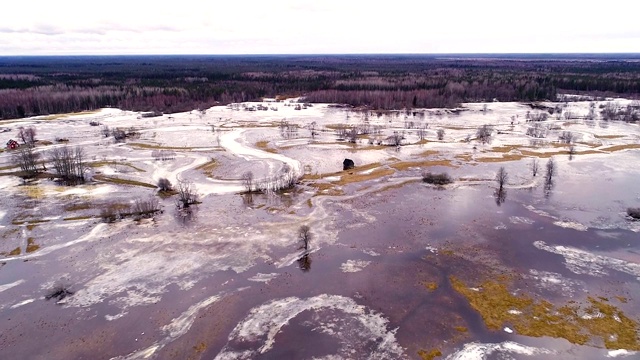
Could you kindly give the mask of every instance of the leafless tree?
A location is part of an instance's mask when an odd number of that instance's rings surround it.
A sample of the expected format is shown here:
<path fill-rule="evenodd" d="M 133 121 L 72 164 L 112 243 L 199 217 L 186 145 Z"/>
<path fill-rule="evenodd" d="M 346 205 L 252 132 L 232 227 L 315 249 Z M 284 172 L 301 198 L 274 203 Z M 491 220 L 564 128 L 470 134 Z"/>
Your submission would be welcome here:
<path fill-rule="evenodd" d="M 547 183 L 552 183 L 553 178 L 556 172 L 556 166 L 554 161 L 553 158 L 550 158 L 547 163 L 546 166 L 546 170 L 545 179 Z"/>
<path fill-rule="evenodd" d="M 352 127 L 347 133 L 347 137 L 350 143 L 356 143 L 358 133 L 356 127 Z"/>
<path fill-rule="evenodd" d="M 445 131 L 444 129 L 438 129 L 437 132 L 437 138 L 438 140 L 442 140 L 444 139 Z"/>
<path fill-rule="evenodd" d="M 491 139 L 491 137 L 493 130 L 492 126 L 484 124 L 479 129 L 478 127 L 476 134 L 476 138 L 483 144 L 489 143 Z"/>
<path fill-rule="evenodd" d="M 568 131 L 563 131 L 559 137 L 559 139 L 561 143 L 570 144 L 574 141 L 574 135 L 572 132 Z"/>
<path fill-rule="evenodd" d="M 539 170 L 539 162 L 537 158 L 533 158 L 532 161 L 531 165 L 531 169 L 533 177 L 535 177 L 537 174 Z"/>
<path fill-rule="evenodd" d="M 242 182 L 245 188 L 247 193 L 251 193 L 253 189 L 254 176 L 252 172 L 248 171 L 242 174 Z"/>
<path fill-rule="evenodd" d="M 107 138 L 112 135 L 109 127 L 106 125 L 105 125 L 101 127 L 101 132 L 104 137 Z"/>
<path fill-rule="evenodd" d="M 13 151 L 11 159 L 13 164 L 18 165 L 22 173 L 22 178 L 29 178 L 35 176 L 38 172 L 37 163 L 40 154 L 34 151 L 34 149 L 30 146 L 21 146 Z"/>
<path fill-rule="evenodd" d="M 314 120 L 310 125 L 309 123 L 309 128 L 312 139 L 315 139 L 315 137 L 317 134 L 317 124 Z"/>
<path fill-rule="evenodd" d="M 53 166 L 61 182 L 67 185 L 76 185 L 84 182 L 85 180 L 84 176 L 85 166 L 85 153 L 83 149 L 79 147 L 73 148 L 73 149 L 64 145 L 63 147 L 54 148 L 50 153 L 50 160 L 53 164 Z"/>
<path fill-rule="evenodd" d="M 307 225 L 302 225 L 298 230 L 298 238 L 301 243 L 302 243 L 301 248 L 305 250 L 306 251 L 308 251 L 311 239 L 312 239 L 312 235 L 310 231 L 310 227 Z"/>
<path fill-rule="evenodd" d="M 136 199 L 133 208 L 133 215 L 139 218 L 150 217 L 157 212 L 160 211 L 159 202 L 156 197 L 150 197 L 147 199 Z"/>
<path fill-rule="evenodd" d="M 176 202 L 177 207 L 181 209 L 186 209 L 198 202 L 198 198 L 196 188 L 194 184 L 186 180 L 179 180 L 176 190 L 178 194 L 178 198 Z"/>
<path fill-rule="evenodd" d="M 421 128 L 417 129 L 416 133 L 420 140 L 421 141 L 423 141 L 424 140 L 426 136 L 426 132 L 425 128 Z"/>
<path fill-rule="evenodd" d="M 573 160 L 574 155 L 576 154 L 576 150 L 574 145 L 571 145 L 569 148 L 569 160 Z"/>
<path fill-rule="evenodd" d="M 403 139 L 404 139 L 404 132 L 394 131 L 393 135 L 390 138 L 391 145 L 398 147 L 400 147 Z"/>
<path fill-rule="evenodd" d="M 19 127 L 19 130 L 18 135 L 25 145 L 26 144 L 32 146 L 35 142 L 35 140 L 36 132 L 35 127 L 30 126 L 32 127 Z"/>
<path fill-rule="evenodd" d="M 172 190 L 172 186 L 171 181 L 166 178 L 160 178 L 157 183 L 157 185 L 159 189 L 160 192 L 168 192 Z"/>
<path fill-rule="evenodd" d="M 496 175 L 496 182 L 497 182 L 499 186 L 499 190 L 497 191 L 502 191 L 504 187 L 508 180 L 508 174 L 504 167 L 500 167 Z"/>
<path fill-rule="evenodd" d="M 125 140 L 127 136 L 125 131 L 123 129 L 117 128 L 113 130 L 112 129 L 111 133 L 114 138 L 116 142 L 121 142 Z"/>

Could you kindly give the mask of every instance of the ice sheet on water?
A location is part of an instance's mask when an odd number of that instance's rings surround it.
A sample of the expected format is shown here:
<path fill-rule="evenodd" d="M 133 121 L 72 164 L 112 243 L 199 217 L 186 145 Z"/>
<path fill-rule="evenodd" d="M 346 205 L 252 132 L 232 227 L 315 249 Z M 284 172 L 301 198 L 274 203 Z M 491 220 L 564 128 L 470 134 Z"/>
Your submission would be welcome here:
<path fill-rule="evenodd" d="M 566 267 L 571 271 L 577 274 L 586 274 L 594 276 L 601 276 L 608 275 L 608 269 L 614 270 L 640 277 L 640 264 L 626 261 L 606 256 L 594 254 L 587 251 L 575 248 L 557 245 L 553 246 L 548 245 L 543 241 L 535 241 L 534 246 L 542 250 L 561 255 L 564 257 Z"/>
<path fill-rule="evenodd" d="M 312 321 L 318 330 L 335 337 L 341 345 L 336 355 L 345 358 L 350 358 L 354 351 L 361 354 L 371 348 L 368 359 L 400 359 L 405 358 L 404 349 L 396 342 L 395 331 L 387 330 L 388 322 L 382 315 L 367 309 L 350 298 L 334 295 L 323 294 L 317 296 L 303 299 L 296 297 L 290 297 L 271 301 L 250 310 L 249 315 L 236 326 L 229 336 L 227 343 L 220 353 L 216 356 L 215 360 L 232 359 L 250 359 L 270 351 L 276 344 L 276 335 L 293 319 L 304 311 L 323 312 L 323 316 L 315 316 Z M 253 348 L 246 350 L 247 344 L 254 344 Z M 344 326 L 347 320 L 349 326 Z M 236 347 L 244 350 L 239 351 Z"/>

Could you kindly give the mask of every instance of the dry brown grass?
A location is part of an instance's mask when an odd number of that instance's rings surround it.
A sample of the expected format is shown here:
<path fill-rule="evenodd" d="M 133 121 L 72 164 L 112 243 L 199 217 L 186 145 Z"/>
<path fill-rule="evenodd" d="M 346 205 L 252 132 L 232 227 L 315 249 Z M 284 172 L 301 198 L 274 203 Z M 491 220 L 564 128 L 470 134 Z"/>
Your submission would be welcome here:
<path fill-rule="evenodd" d="M 208 177 L 213 178 L 213 170 L 219 166 L 218 162 L 215 159 L 208 162 L 197 167 L 196 166 L 196 170 L 201 170 Z"/>
<path fill-rule="evenodd" d="M 360 166 L 357 166 L 353 169 L 344 171 L 340 171 L 332 173 L 316 174 L 308 174 L 303 176 L 302 180 L 314 180 L 321 179 L 326 177 L 335 176 L 341 176 L 345 174 L 345 173 L 357 171 L 359 172 L 369 170 L 380 166 L 382 165 L 379 162 L 373 163 Z"/>
<path fill-rule="evenodd" d="M 437 166 L 443 166 L 455 168 L 458 166 L 453 165 L 450 160 L 446 159 L 441 159 L 439 160 L 413 161 L 402 161 L 391 164 L 388 166 L 394 169 L 399 171 L 403 171 L 412 168 L 419 168 Z"/>
<path fill-rule="evenodd" d="M 426 150 L 414 156 L 417 157 L 424 157 L 435 156 L 440 154 L 440 152 L 435 150 Z"/>
<path fill-rule="evenodd" d="M 622 145 L 618 145 L 612 146 L 605 148 L 600 149 L 600 150 L 605 151 L 612 152 L 631 149 L 636 149 L 640 148 L 640 144 L 624 144 Z"/>
<path fill-rule="evenodd" d="M 391 175 L 396 172 L 392 169 L 384 168 L 376 169 L 369 173 L 363 174 L 362 173 L 353 171 L 354 172 L 348 171 L 341 176 L 340 180 L 334 182 L 335 184 L 340 185 L 346 185 L 354 183 L 372 180 Z"/>
<path fill-rule="evenodd" d="M 272 153 L 278 153 L 278 150 L 269 146 L 269 142 L 265 140 L 261 140 L 261 141 L 256 142 L 256 147 L 264 151 Z"/>
<path fill-rule="evenodd" d="M 107 161 L 98 161 L 96 162 L 92 162 L 88 164 L 87 165 L 94 168 L 105 166 L 126 166 L 135 170 L 139 172 L 144 172 L 146 171 L 133 165 L 127 162 Z"/>
<path fill-rule="evenodd" d="M 192 147 L 182 147 L 164 146 L 156 144 L 138 143 L 127 143 L 128 146 L 140 149 L 153 149 L 164 150 L 185 151 L 191 151 L 196 149 L 198 148 Z"/>
<path fill-rule="evenodd" d="M 616 139 L 623 138 L 626 136 L 624 135 L 594 135 L 595 138 L 600 139 Z"/>
<path fill-rule="evenodd" d="M 93 177 L 95 180 L 116 184 L 121 185 L 125 185 L 138 186 L 150 188 L 157 188 L 157 186 L 155 185 L 137 181 L 119 178 L 114 177 L 110 177 L 102 175 L 97 175 Z"/>

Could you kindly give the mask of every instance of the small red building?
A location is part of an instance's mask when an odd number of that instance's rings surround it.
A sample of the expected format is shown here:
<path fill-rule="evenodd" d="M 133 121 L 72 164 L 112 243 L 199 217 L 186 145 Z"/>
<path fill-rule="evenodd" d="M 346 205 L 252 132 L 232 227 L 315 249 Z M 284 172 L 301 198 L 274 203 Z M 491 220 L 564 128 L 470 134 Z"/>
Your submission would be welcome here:
<path fill-rule="evenodd" d="M 18 148 L 20 146 L 18 142 L 12 139 L 10 139 L 7 143 L 7 149 L 13 150 Z"/>

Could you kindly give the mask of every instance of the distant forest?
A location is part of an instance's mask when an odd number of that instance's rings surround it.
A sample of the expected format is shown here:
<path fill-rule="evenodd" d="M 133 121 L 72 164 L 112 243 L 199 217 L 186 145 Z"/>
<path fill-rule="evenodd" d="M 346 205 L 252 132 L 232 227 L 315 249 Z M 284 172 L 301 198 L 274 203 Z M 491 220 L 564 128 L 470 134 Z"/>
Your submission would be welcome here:
<path fill-rule="evenodd" d="M 360 55 L 294 56 L 97 56 L 57 57 L 0 57 L 0 119 L 91 110 L 106 107 L 114 107 L 135 111 L 176 112 L 207 108 L 219 104 L 256 100 L 266 97 L 305 97 L 305 102 L 337 103 L 373 109 L 388 109 L 453 107 L 462 102 L 499 101 L 532 101 L 555 100 L 558 93 L 623 96 L 637 98 L 640 93 L 640 55 Z"/>

